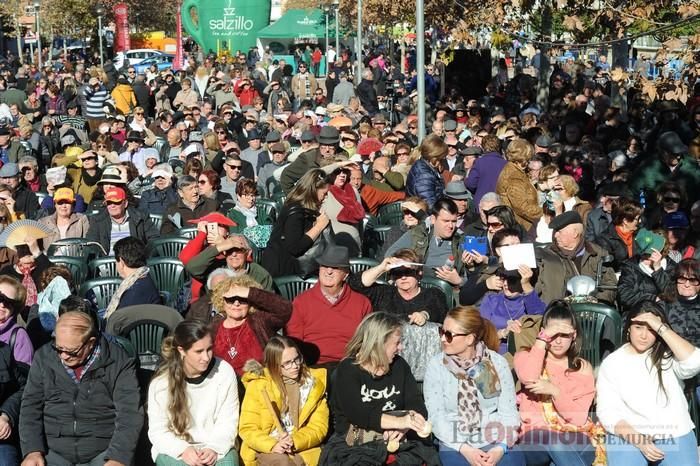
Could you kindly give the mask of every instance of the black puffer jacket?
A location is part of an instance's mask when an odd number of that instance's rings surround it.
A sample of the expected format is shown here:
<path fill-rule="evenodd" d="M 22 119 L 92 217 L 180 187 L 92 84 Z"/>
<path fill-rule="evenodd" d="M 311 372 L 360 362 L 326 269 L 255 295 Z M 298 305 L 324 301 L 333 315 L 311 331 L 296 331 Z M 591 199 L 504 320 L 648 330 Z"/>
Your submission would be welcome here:
<path fill-rule="evenodd" d="M 22 427 L 21 446 L 24 455 L 33 452 L 47 453 L 47 448 L 54 451 L 74 464 L 88 463 L 102 452 L 106 450 L 106 458 L 128 465 L 132 463 L 135 448 L 143 422 L 143 418 L 134 361 L 116 344 L 99 338 L 100 353 L 95 361 L 88 369 L 79 383 L 75 383 L 50 345 L 45 345 L 37 351 L 30 370 L 21 405 L 20 423 Z"/>
<path fill-rule="evenodd" d="M 668 273 L 665 269 L 660 269 L 654 272 L 650 276 L 643 272 L 640 267 L 638 259 L 630 259 L 620 264 L 620 277 L 618 283 L 618 299 L 622 308 L 622 312 L 625 313 L 633 309 L 643 301 L 656 301 L 656 298 L 665 291 L 670 282 L 670 278 Z"/>
<path fill-rule="evenodd" d="M 665 307 L 669 322 L 674 330 L 680 335 L 696 347 L 700 346 L 700 298 L 697 297 L 693 300 L 687 300 L 682 298 L 678 298 L 672 302 L 666 303 Z"/>
<path fill-rule="evenodd" d="M 406 185 L 406 197 L 417 196 L 424 199 L 428 204 L 430 210 L 435 202 L 444 195 L 445 184 L 440 174 L 423 159 L 418 159 L 411 168 L 407 176 Z"/>

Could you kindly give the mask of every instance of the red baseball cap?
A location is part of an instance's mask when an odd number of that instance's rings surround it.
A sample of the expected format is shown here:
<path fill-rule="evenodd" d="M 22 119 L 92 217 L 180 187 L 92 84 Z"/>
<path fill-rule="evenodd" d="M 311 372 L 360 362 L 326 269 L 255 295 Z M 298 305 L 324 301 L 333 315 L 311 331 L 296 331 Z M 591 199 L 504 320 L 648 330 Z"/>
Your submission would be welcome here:
<path fill-rule="evenodd" d="M 104 198 L 105 201 L 114 202 L 121 202 L 127 199 L 126 193 L 123 188 L 114 186 L 106 190 Z"/>

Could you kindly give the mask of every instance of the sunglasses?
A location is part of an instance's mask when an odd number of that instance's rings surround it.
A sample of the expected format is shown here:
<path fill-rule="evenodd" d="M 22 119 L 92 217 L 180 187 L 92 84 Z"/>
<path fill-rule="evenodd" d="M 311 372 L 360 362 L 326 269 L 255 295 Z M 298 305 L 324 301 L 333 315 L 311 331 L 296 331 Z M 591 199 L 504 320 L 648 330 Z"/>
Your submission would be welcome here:
<path fill-rule="evenodd" d="M 0 304 L 1 304 L 7 309 L 14 311 L 19 303 L 17 301 L 11 298 L 10 298 L 3 293 L 0 292 Z"/>
<path fill-rule="evenodd" d="M 135 115 L 142 116 L 144 115 L 144 112 L 136 112 Z"/>
<path fill-rule="evenodd" d="M 226 134 L 226 131 L 216 131 L 216 134 Z"/>
<path fill-rule="evenodd" d="M 419 271 L 413 268 L 407 267 L 399 267 L 389 271 L 389 275 L 391 279 L 396 279 L 404 277 L 419 277 Z"/>
<path fill-rule="evenodd" d="M 242 165 L 236 165 L 226 164 L 226 166 L 227 166 L 233 170 L 240 170 L 242 169 Z"/>
<path fill-rule="evenodd" d="M 498 228 L 503 227 L 503 223 L 499 222 L 487 222 L 487 227 L 492 228 Z"/>
<path fill-rule="evenodd" d="M 78 349 L 74 350 L 67 350 L 60 348 L 53 343 L 51 345 L 52 349 L 59 355 L 64 354 L 72 358 L 77 358 L 80 354 L 80 353 L 90 340 L 86 340 Z"/>
<path fill-rule="evenodd" d="M 89 157 L 80 158 L 81 162 L 90 161 L 96 161 L 98 158 L 95 156 L 87 156 Z"/>
<path fill-rule="evenodd" d="M 66 200 L 61 200 L 56 202 L 56 205 L 72 205 L 73 203 L 72 201 Z"/>
<path fill-rule="evenodd" d="M 237 296 L 224 296 L 223 298 L 226 304 L 232 304 L 230 305 L 237 303 L 240 305 L 245 305 L 249 304 L 249 303 L 248 299 Z"/>
<path fill-rule="evenodd" d="M 356 142 L 357 141 L 353 138 L 349 138 L 345 137 L 346 138 L 342 138 L 343 143 L 344 142 L 348 142 L 348 141 L 352 142 Z"/>
<path fill-rule="evenodd" d="M 663 201 L 669 203 L 680 203 L 680 197 L 666 196 L 664 198 L 663 196 Z"/>
<path fill-rule="evenodd" d="M 438 332 L 440 337 L 445 337 L 445 339 L 447 343 L 451 343 L 452 342 L 454 337 L 461 336 L 466 336 L 470 334 L 464 333 L 452 333 L 451 331 L 445 330 L 442 326 L 438 328 Z"/>
<path fill-rule="evenodd" d="M 401 156 L 407 156 L 410 154 L 407 152 L 397 152 L 396 155 L 400 157 Z"/>
<path fill-rule="evenodd" d="M 235 247 L 225 251 L 222 253 L 224 256 L 228 256 L 236 254 L 246 254 L 248 250 L 241 248 Z"/>
<path fill-rule="evenodd" d="M 676 280 L 676 283 L 681 284 L 685 284 L 685 283 L 689 284 L 693 286 L 697 286 L 700 285 L 700 281 L 698 278 L 694 277 L 683 276 L 679 276 Z"/>
<path fill-rule="evenodd" d="M 105 205 L 110 206 L 115 206 L 122 205 L 123 203 L 123 201 L 107 201 L 106 200 Z"/>

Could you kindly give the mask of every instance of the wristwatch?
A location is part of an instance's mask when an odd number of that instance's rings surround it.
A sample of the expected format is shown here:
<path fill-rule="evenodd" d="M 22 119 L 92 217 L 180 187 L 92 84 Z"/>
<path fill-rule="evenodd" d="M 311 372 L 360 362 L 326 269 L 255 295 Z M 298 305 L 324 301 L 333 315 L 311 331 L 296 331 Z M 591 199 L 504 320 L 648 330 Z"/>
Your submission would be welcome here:
<path fill-rule="evenodd" d="M 551 337 L 544 332 L 544 330 L 540 330 L 536 338 L 546 343 L 547 344 L 551 343 L 552 339 L 552 337 Z"/>

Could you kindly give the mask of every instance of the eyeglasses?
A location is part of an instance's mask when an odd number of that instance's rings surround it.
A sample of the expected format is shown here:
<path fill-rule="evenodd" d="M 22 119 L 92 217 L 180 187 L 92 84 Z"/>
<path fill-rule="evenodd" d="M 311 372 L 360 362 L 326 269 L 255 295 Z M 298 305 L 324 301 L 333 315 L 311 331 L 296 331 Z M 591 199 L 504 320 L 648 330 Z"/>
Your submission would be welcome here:
<path fill-rule="evenodd" d="M 666 196 L 664 198 L 663 196 L 663 201 L 669 203 L 680 203 L 680 197 Z"/>
<path fill-rule="evenodd" d="M 80 354 L 84 347 L 89 343 L 89 339 L 83 343 L 80 347 L 75 350 L 68 350 L 60 348 L 53 343 L 51 345 L 52 349 L 59 355 L 64 354 L 71 358 L 77 358 Z"/>
<path fill-rule="evenodd" d="M 239 197 L 253 198 L 257 197 L 257 193 L 253 193 L 255 192 L 251 193 L 245 193 L 240 195 Z"/>
<path fill-rule="evenodd" d="M 679 284 L 689 284 L 693 286 L 697 286 L 700 285 L 700 280 L 696 277 L 680 276 L 676 278 L 676 283 Z"/>
<path fill-rule="evenodd" d="M 439 336 L 442 337 L 444 336 L 447 343 L 451 343 L 452 342 L 454 337 L 461 336 L 466 336 L 470 334 L 466 333 L 454 333 L 450 331 L 446 330 L 445 331 L 443 327 L 439 327 L 438 330 Z"/>
<path fill-rule="evenodd" d="M 499 222 L 487 222 L 487 227 L 492 228 L 499 228 L 503 227 L 503 223 Z"/>
<path fill-rule="evenodd" d="M 291 360 L 281 364 L 279 365 L 284 369 L 288 370 L 294 367 L 299 367 L 303 364 L 303 359 L 299 356 L 297 356 L 297 357 Z"/>
<path fill-rule="evenodd" d="M 240 305 L 245 305 L 249 304 L 248 299 L 238 296 L 224 296 L 223 298 L 226 304 L 233 304 L 237 303 Z"/>

